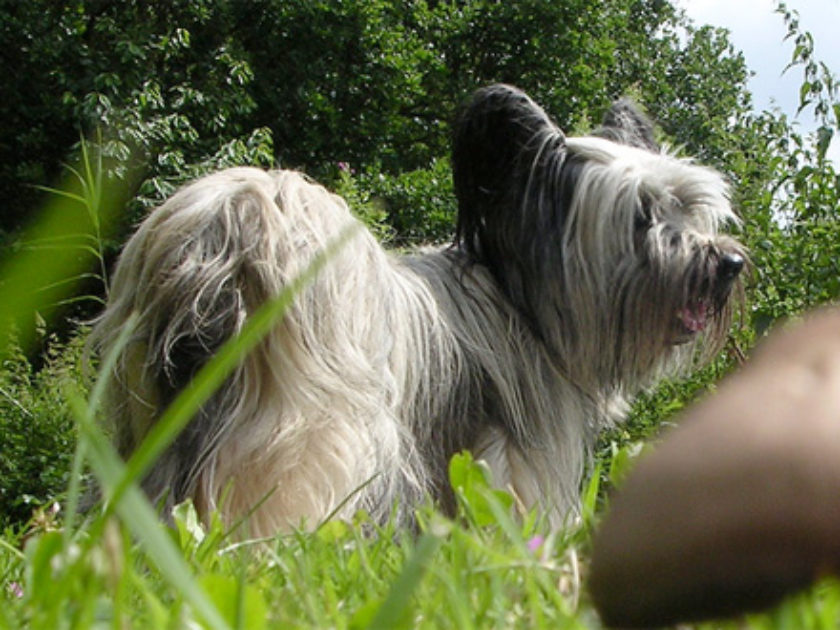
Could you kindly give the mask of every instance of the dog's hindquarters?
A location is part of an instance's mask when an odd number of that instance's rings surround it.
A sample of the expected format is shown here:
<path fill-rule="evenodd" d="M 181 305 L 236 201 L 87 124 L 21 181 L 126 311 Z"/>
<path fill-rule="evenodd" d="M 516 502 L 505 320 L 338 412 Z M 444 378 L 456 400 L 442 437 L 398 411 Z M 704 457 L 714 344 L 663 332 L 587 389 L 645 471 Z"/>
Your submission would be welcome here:
<path fill-rule="evenodd" d="M 143 484 L 153 500 L 165 499 L 164 508 L 191 497 L 203 516 L 216 508 L 233 520 L 260 505 L 248 523 L 251 534 L 269 534 L 307 521 L 311 527 L 346 500 L 342 516 L 364 507 L 381 521 L 388 517 L 397 496 L 407 505 L 427 491 L 424 467 L 409 424 L 403 420 L 406 390 L 422 388 L 417 371 L 403 368 L 412 349 L 399 347 L 402 339 L 413 338 L 394 329 L 417 325 L 432 302 L 419 297 L 417 280 L 400 274 L 370 234 L 361 229 L 300 294 L 275 329 L 250 353 L 163 456 Z M 213 354 L 265 300 L 275 296 L 354 220 L 343 201 L 296 173 L 233 169 L 196 181 L 151 214 L 125 248 L 118 265 L 108 307 L 94 329 L 92 342 L 107 353 L 131 312 L 138 312 L 137 327 L 118 361 L 108 411 L 114 423 L 119 448 L 124 456 L 134 450 L 163 410 Z M 435 353 L 431 342 L 419 350 Z"/>

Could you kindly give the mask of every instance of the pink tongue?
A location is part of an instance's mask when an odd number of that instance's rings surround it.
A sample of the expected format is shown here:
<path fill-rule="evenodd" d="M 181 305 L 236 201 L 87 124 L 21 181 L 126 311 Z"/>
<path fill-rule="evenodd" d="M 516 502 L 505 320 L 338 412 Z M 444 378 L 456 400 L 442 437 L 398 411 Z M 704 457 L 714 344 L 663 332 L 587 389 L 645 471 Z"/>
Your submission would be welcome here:
<path fill-rule="evenodd" d="M 692 332 L 700 332 L 705 328 L 706 322 L 706 307 L 705 303 L 701 302 L 691 306 L 685 306 L 680 312 L 679 317 L 688 330 Z"/>

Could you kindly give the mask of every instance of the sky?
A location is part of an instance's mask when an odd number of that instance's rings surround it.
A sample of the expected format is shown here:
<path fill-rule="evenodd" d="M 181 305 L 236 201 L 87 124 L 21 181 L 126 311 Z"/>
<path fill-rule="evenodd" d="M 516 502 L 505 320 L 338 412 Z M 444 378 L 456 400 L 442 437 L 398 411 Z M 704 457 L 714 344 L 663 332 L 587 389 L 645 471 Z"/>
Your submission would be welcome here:
<path fill-rule="evenodd" d="M 775 12 L 775 0 L 676 0 L 675 4 L 683 8 L 691 19 L 699 25 L 706 24 L 727 28 L 730 32 L 730 39 L 736 48 L 743 52 L 748 66 L 755 74 L 749 83 L 756 109 L 761 111 L 775 105 L 793 118 L 798 107 L 798 93 L 803 77 L 801 68 L 793 68 L 783 75 L 782 72 L 791 59 L 795 47 L 792 41 L 783 41 L 786 33 L 783 17 Z M 814 37 L 816 59 L 825 62 L 836 75 L 840 75 L 840 0 L 786 0 L 787 8 L 799 11 L 801 30 L 811 32 Z M 801 131 L 810 131 L 815 127 L 812 112 L 806 110 L 796 119 L 801 125 Z M 836 166 L 840 164 L 840 138 L 835 137 L 829 153 Z"/>

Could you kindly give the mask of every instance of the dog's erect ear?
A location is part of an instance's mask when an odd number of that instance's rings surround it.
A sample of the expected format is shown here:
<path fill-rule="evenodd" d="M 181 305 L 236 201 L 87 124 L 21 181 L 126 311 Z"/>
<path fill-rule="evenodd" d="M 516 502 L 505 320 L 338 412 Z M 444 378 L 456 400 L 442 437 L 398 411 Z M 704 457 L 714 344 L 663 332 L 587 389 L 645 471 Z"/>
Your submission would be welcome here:
<path fill-rule="evenodd" d="M 654 127 L 650 120 L 639 109 L 633 102 L 627 99 L 621 99 L 614 103 L 605 115 L 601 128 L 593 134 L 619 143 L 649 150 L 655 152 L 659 152 L 660 148 L 654 137 Z"/>
<path fill-rule="evenodd" d="M 535 194 L 531 181 L 547 181 L 541 176 L 546 168 L 559 169 L 565 157 L 565 139 L 562 133 L 541 108 L 522 91 L 509 85 L 497 84 L 478 90 L 461 111 L 454 128 L 453 159 L 454 186 L 459 205 L 456 241 L 464 245 L 473 258 L 484 262 L 497 256 L 511 255 L 504 242 L 523 232 L 522 212 L 526 208 L 529 194 Z"/>
<path fill-rule="evenodd" d="M 530 278 L 544 278 L 557 273 L 563 261 L 557 235 L 564 220 L 566 190 L 563 174 L 567 151 L 565 136 L 540 107 L 519 89 L 506 85 L 494 85 L 477 91 L 461 112 L 454 129 L 453 168 L 455 190 L 458 201 L 458 216 L 455 242 L 472 262 L 485 265 L 509 299 L 532 324 L 535 331 L 540 331 L 541 311 L 547 303 L 541 282 L 526 282 Z"/>

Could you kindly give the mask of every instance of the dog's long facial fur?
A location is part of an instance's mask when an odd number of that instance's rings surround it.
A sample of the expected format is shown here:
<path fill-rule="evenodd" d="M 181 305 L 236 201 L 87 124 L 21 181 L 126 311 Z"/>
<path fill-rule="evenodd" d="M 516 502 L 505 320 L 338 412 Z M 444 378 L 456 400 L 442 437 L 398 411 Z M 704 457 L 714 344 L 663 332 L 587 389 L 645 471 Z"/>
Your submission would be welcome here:
<path fill-rule="evenodd" d="M 460 213 L 454 245 L 405 257 L 392 257 L 363 229 L 334 256 L 258 348 L 249 355 L 162 458 L 143 483 L 149 495 L 167 506 L 191 497 L 204 517 L 217 508 L 229 523 L 256 508 L 248 521 L 250 535 L 266 535 L 301 524 L 312 526 L 331 513 L 347 518 L 363 507 L 379 522 L 392 516 L 410 523 L 416 504 L 429 494 L 451 509 L 453 503 L 445 474 L 451 454 L 466 447 L 488 462 L 499 485 L 510 489 L 527 505 L 540 505 L 558 526 L 574 507 L 588 452 L 598 432 L 621 419 L 630 396 L 662 375 L 712 355 L 724 341 L 745 255 L 737 242 L 718 233 L 725 223 L 737 223 L 718 173 L 660 152 L 649 122 L 627 103 L 618 103 L 592 138 L 567 138 L 532 100 L 510 85 L 480 90 L 460 114 L 452 158 Z M 94 328 L 91 342 L 106 353 L 133 312 L 140 315 L 128 346 L 121 349 L 108 404 L 121 453 L 134 450 L 167 405 L 212 354 L 266 299 L 279 293 L 344 228 L 357 223 L 343 201 L 295 172 L 231 169 L 205 177 L 179 191 L 143 223 L 120 255 L 108 307 Z"/>

